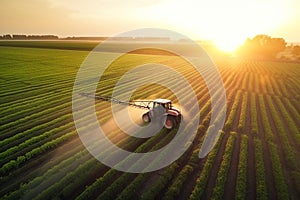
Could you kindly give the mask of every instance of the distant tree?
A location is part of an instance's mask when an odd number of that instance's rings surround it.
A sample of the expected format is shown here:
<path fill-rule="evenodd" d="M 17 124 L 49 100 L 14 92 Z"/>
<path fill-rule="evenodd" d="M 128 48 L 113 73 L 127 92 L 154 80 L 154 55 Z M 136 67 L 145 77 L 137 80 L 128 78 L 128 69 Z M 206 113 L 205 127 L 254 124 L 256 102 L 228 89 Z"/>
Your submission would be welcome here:
<path fill-rule="evenodd" d="M 36 40 L 34 39 L 39 40 L 55 40 L 59 39 L 59 37 L 55 35 L 27 35 L 17 34 L 9 35 L 11 34 L 8 34 L 0 36 L 0 39 L 9 40 L 13 39 L 22 40 Z"/>
<path fill-rule="evenodd" d="M 270 59 L 275 59 L 278 53 L 284 51 L 286 47 L 286 43 L 284 39 L 282 38 L 271 38 L 270 36 L 266 35 L 258 35 L 251 39 L 247 39 L 244 44 L 240 49 L 240 54 L 247 57 L 263 59 L 265 58 Z"/>
<path fill-rule="evenodd" d="M 298 45 L 294 46 L 293 46 L 292 50 L 292 54 L 296 56 L 300 56 L 300 46 Z"/>
<path fill-rule="evenodd" d="M 50 40 L 48 39 L 53 40 L 59 39 L 58 36 L 52 35 L 29 35 L 28 34 L 27 39 L 29 39 L 36 40 L 34 39 L 43 40 Z"/>
<path fill-rule="evenodd" d="M 15 39 L 26 39 L 28 37 L 25 35 L 13 35 L 12 38 Z"/>
<path fill-rule="evenodd" d="M 5 34 L 7 35 L 3 35 L 3 39 L 12 39 L 12 36 L 9 34 Z"/>
<path fill-rule="evenodd" d="M 294 57 L 296 60 L 300 60 L 300 46 L 298 45 L 294 46 L 292 46 L 292 48 L 291 52 Z"/>

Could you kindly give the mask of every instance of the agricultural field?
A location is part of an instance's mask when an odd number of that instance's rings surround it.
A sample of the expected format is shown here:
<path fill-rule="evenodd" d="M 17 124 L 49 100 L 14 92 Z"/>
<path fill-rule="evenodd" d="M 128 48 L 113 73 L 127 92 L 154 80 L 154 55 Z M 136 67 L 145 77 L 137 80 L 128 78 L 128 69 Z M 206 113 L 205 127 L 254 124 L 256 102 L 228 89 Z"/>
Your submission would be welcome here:
<path fill-rule="evenodd" d="M 77 133 L 73 119 L 72 106 L 72 91 L 77 72 L 81 64 L 95 44 L 58 42 L 18 43 L 0 42 L 0 188 L 0 199 L 299 199 L 300 192 L 300 64 L 279 62 L 246 60 L 237 58 L 214 58 L 224 83 L 227 101 L 227 111 L 225 123 L 220 137 L 213 150 L 203 160 L 198 157 L 200 147 L 207 131 L 213 127 L 209 125 L 211 114 L 211 105 L 209 92 L 202 78 L 188 68 L 188 63 L 175 56 L 149 50 L 145 52 L 134 52 L 118 59 L 103 75 L 97 88 L 97 94 L 110 95 L 120 76 L 133 67 L 144 63 L 155 62 L 172 66 L 188 80 L 196 93 L 200 110 L 201 119 L 193 142 L 182 156 L 170 165 L 157 171 L 144 173 L 126 173 L 107 167 L 94 158 L 83 145 Z M 110 127 L 107 135 L 116 145 L 132 152 L 145 152 L 157 150 L 170 142 L 176 133 L 176 129 L 170 130 L 163 129 L 150 139 L 138 139 L 125 134 L 111 123 L 112 113 L 108 102 L 95 101 L 96 113 L 100 124 Z M 139 88 L 134 92 L 133 99 L 167 98 L 172 100 L 175 104 L 179 101 L 171 90 L 156 84 L 151 84 Z M 106 52 L 98 52 L 109 56 L 114 53 L 116 47 L 114 46 Z M 180 86 L 180 81 L 169 77 L 172 84 Z M 190 98 L 183 87 L 179 92 Z M 160 77 L 168 77 L 163 70 Z M 135 83 L 129 82 L 123 87 L 127 87 Z"/>

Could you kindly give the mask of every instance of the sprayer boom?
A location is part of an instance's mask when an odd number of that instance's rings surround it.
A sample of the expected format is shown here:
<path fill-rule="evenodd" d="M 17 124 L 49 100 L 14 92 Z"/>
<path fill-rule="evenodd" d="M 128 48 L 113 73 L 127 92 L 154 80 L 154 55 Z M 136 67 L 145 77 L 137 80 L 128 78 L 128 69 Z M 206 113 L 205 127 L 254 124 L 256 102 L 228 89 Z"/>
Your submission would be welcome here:
<path fill-rule="evenodd" d="M 110 102 L 123 105 L 126 105 L 138 108 L 146 109 L 150 109 L 150 104 L 154 102 L 150 100 L 131 101 L 125 102 L 127 101 L 121 101 L 117 99 L 112 97 L 104 96 L 94 95 L 86 93 L 80 93 L 80 95 L 96 99 L 98 100 Z"/>

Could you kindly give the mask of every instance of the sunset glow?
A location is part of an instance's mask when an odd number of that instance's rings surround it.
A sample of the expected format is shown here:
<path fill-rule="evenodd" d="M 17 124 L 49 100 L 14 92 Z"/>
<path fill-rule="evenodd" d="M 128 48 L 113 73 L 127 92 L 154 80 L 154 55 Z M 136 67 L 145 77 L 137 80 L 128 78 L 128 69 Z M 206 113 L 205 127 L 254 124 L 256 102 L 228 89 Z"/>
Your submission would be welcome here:
<path fill-rule="evenodd" d="M 41 1 L 37 0 L 21 1 L 19 0 L 15 1 L 3 0 L 0 10 L 0 34 L 54 34 L 62 37 L 67 36 L 110 36 L 133 29 L 152 27 L 169 29 L 186 35 L 196 40 L 206 40 L 213 41 L 221 50 L 232 51 L 244 42 L 248 37 L 252 37 L 258 34 L 267 34 L 272 36 L 285 38 L 289 42 L 296 42 L 300 41 L 300 31 L 299 26 L 300 12 L 300 2 L 296 0 L 259 0 L 245 1 L 233 0 L 221 1 L 215 0 L 205 1 L 189 0 L 185 1 L 175 0 L 129 0 L 125 1 L 117 0 L 112 1 L 106 0 L 92 0 L 87 2 L 79 0 L 70 1 L 64 0 L 53 0 Z"/>

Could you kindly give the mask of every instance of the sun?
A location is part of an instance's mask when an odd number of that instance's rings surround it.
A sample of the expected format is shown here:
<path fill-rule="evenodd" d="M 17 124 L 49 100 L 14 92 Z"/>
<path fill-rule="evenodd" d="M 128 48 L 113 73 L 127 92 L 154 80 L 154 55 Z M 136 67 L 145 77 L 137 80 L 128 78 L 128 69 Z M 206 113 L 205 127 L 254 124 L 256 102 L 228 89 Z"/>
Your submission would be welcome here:
<path fill-rule="evenodd" d="M 216 47 L 221 51 L 228 53 L 234 53 L 238 48 L 238 47 L 242 45 L 242 42 L 237 40 L 229 39 L 231 38 L 228 38 L 224 39 L 215 39 L 213 42 Z"/>

